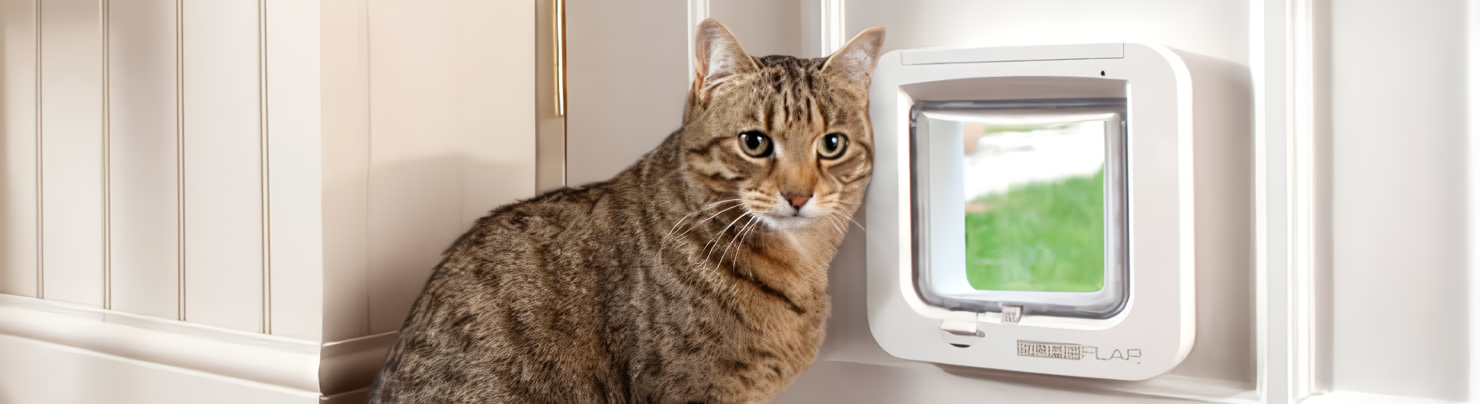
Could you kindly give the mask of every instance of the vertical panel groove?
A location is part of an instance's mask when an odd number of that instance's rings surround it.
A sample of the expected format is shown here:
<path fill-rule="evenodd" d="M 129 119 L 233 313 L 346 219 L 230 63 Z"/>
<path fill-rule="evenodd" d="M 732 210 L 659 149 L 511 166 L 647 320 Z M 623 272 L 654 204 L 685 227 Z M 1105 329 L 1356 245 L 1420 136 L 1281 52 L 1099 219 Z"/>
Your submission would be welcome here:
<path fill-rule="evenodd" d="M 106 0 L 99 0 L 100 6 L 101 35 L 102 45 L 101 69 L 102 73 L 102 124 L 101 128 L 102 144 L 102 201 L 103 233 L 102 244 L 103 308 L 107 310 L 112 309 L 112 284 L 111 275 L 112 271 L 111 236 L 112 219 L 111 214 L 111 147 L 110 80 L 110 2 Z"/>
<path fill-rule="evenodd" d="M 35 18 L 35 76 L 35 103 L 36 181 L 37 235 L 37 283 L 36 298 L 45 299 L 44 278 L 44 207 L 43 194 L 44 190 L 43 181 L 43 144 L 42 140 L 43 126 L 42 81 L 43 77 L 42 60 L 42 5 L 41 0 L 34 0 Z"/>
<path fill-rule="evenodd" d="M 259 44 L 259 95 L 260 142 L 261 173 L 262 245 L 262 323 L 260 327 L 262 333 L 271 334 L 271 281 L 270 188 L 268 118 L 267 47 L 266 0 L 258 0 Z"/>
<path fill-rule="evenodd" d="M 178 274 L 177 278 L 178 286 L 177 290 L 178 310 L 177 316 L 179 321 L 186 321 L 186 266 L 185 183 L 184 90 L 184 47 L 183 0 L 175 0 L 176 32 L 176 125 L 177 225 L 177 268 Z"/>
<path fill-rule="evenodd" d="M 367 280 L 364 284 L 365 292 L 365 314 L 366 333 L 372 333 L 374 326 L 372 313 L 371 294 L 372 290 L 371 283 L 368 279 L 373 255 L 370 250 L 374 240 L 374 234 L 370 229 L 373 205 L 371 201 L 372 191 L 372 184 L 371 178 L 374 159 L 374 129 L 372 115 L 374 99 L 372 51 L 373 31 L 369 28 L 372 4 L 367 0 L 364 4 L 364 13 L 360 16 L 361 20 L 360 27 L 363 31 L 364 39 L 365 97 L 366 104 L 365 115 L 366 146 L 365 153 L 365 215 L 365 244 L 364 255 L 366 266 L 362 269 L 366 272 Z"/>

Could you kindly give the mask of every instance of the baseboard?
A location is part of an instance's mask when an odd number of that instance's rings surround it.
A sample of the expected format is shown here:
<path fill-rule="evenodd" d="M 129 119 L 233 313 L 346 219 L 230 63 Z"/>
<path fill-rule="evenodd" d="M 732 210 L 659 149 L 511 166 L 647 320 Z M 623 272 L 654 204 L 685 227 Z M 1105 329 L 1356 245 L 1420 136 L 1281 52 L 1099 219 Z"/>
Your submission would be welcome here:
<path fill-rule="evenodd" d="M 85 350 L 111 356 L 212 374 L 306 392 L 318 393 L 321 343 L 233 330 L 105 310 L 70 303 L 0 294 L 0 334 Z"/>

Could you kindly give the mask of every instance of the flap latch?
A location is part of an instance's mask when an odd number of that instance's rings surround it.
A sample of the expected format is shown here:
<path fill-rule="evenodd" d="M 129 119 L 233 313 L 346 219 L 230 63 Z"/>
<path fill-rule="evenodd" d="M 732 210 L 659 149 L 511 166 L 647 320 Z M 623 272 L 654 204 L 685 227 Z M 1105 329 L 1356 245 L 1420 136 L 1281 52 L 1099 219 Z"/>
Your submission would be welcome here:
<path fill-rule="evenodd" d="M 946 316 L 940 327 L 942 338 L 951 345 L 964 348 L 968 347 L 986 335 L 978 327 L 978 313 L 959 311 L 950 311 Z"/>

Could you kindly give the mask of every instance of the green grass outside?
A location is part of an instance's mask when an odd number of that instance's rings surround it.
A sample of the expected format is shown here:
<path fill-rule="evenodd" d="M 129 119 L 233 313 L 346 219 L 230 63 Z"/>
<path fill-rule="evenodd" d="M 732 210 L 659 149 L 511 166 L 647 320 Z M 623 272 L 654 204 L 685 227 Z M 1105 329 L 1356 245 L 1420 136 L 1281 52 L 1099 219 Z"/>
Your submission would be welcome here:
<path fill-rule="evenodd" d="M 1051 124 L 1031 123 L 1025 124 L 985 124 L 983 127 L 984 134 L 991 135 L 1000 133 L 1019 132 L 1029 132 L 1041 130 L 1055 130 L 1064 129 L 1073 126 L 1074 123 L 1055 123 Z"/>
<path fill-rule="evenodd" d="M 1093 175 L 1063 179 L 1057 182 L 1034 184 L 1012 188 L 1007 193 L 988 196 L 972 201 L 965 216 L 966 260 L 967 280 L 977 290 L 1077 292 L 1093 292 L 1103 288 L 1104 267 L 1103 170 Z"/>

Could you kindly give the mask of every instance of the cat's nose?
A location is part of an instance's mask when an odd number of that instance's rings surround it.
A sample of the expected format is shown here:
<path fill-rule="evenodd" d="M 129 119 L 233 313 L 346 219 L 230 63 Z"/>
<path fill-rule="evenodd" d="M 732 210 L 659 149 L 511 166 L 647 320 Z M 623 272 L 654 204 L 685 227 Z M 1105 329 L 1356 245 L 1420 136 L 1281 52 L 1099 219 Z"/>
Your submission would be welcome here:
<path fill-rule="evenodd" d="M 790 205 L 799 211 L 802 207 L 811 197 L 811 195 L 787 195 L 786 198 L 789 201 Z"/>

